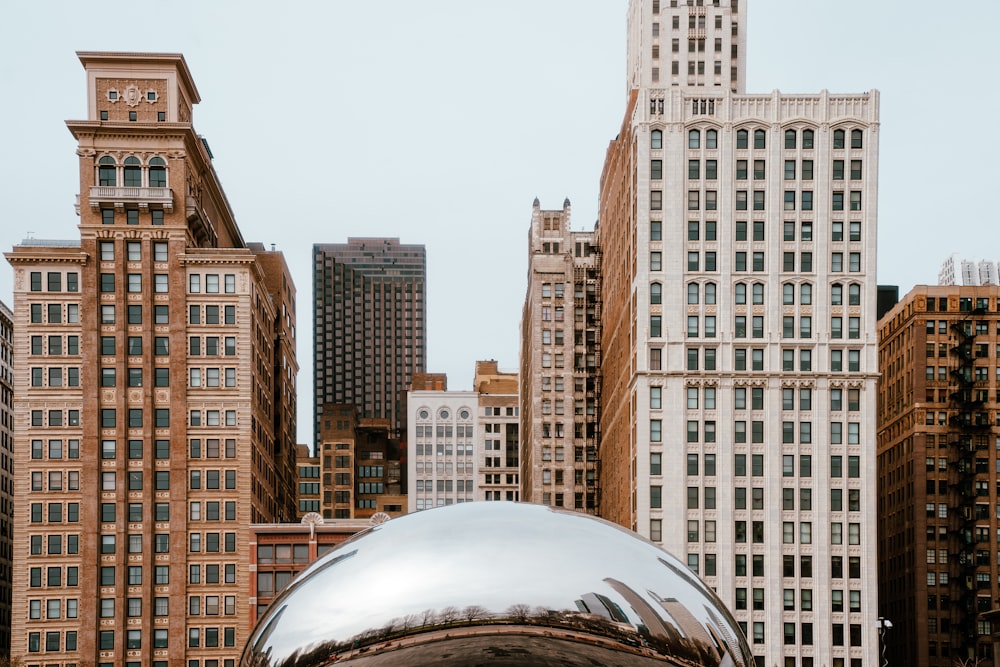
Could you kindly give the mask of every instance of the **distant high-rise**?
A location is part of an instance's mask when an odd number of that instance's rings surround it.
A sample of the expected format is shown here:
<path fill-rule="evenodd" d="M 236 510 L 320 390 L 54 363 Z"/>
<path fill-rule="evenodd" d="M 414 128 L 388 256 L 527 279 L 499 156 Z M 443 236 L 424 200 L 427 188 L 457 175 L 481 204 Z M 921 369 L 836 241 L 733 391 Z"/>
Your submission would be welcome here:
<path fill-rule="evenodd" d="M 971 260 L 963 260 L 957 254 L 953 254 L 944 261 L 939 272 L 938 285 L 970 286 L 985 285 L 1000 285 L 1000 271 L 998 262 L 989 260 L 982 260 L 978 262 Z"/>
<path fill-rule="evenodd" d="M 542 210 L 537 199 L 533 203 L 530 231 L 527 287 L 521 321 L 520 414 L 522 446 L 521 498 L 529 502 L 596 512 L 598 500 L 597 477 L 598 406 L 599 394 L 597 366 L 600 355 L 600 309 L 598 275 L 599 264 L 593 231 L 571 231 L 571 206 L 567 199 L 559 210 Z"/>
<path fill-rule="evenodd" d="M 879 360 L 883 375 L 879 385 L 878 442 L 879 589 L 881 613 L 895 625 L 884 637 L 893 663 L 924 667 L 948 667 L 959 664 L 976 664 L 975 658 L 994 657 L 989 614 L 995 618 L 1000 592 L 997 575 L 1000 558 L 997 470 L 1000 465 L 1000 431 L 996 416 L 1000 410 L 1000 360 L 1000 286 L 943 285 L 914 287 L 879 323 Z"/>
<path fill-rule="evenodd" d="M 609 146 L 602 176 L 598 244 L 601 251 L 600 515 L 652 538 L 683 559 L 717 591 L 743 626 L 760 665 L 875 665 L 878 659 L 875 535 L 876 232 L 879 118 L 877 94 L 744 94 L 744 74 L 747 3 L 734 0 L 633 0 L 629 3 L 628 68 L 629 94 L 621 130 Z"/>
<path fill-rule="evenodd" d="M 12 655 L 27 664 L 233 667 L 249 631 L 250 590 L 247 560 L 251 524 L 294 519 L 294 455 L 295 291 L 281 253 L 245 242 L 216 174 L 207 144 L 192 128 L 192 107 L 201 100 L 181 54 L 78 53 L 87 75 L 87 118 L 66 123 L 77 141 L 79 238 L 66 241 L 25 240 L 5 255 L 14 270 L 15 465 L 22 482 L 15 487 L 15 528 L 19 543 L 14 556 Z"/>
<path fill-rule="evenodd" d="M 316 443 L 320 442 L 320 420 L 325 404 L 352 404 L 357 406 L 362 419 L 387 419 L 396 438 L 404 422 L 403 401 L 413 374 L 425 372 L 426 358 L 426 259 L 424 246 L 401 244 L 397 238 L 350 238 L 346 244 L 314 244 L 314 367 L 315 381 L 314 406 Z"/>

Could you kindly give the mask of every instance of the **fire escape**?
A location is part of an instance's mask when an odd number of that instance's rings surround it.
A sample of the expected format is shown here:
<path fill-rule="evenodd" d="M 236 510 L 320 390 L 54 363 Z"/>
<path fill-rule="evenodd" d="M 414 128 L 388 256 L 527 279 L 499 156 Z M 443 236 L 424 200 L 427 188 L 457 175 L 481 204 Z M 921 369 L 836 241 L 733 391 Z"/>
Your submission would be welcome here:
<path fill-rule="evenodd" d="M 600 366 L 601 362 L 601 287 L 600 283 L 601 257 L 598 247 L 594 245 L 590 249 L 593 265 L 585 269 L 585 295 L 584 299 L 585 319 L 585 376 L 586 388 L 585 395 L 586 459 L 585 470 L 586 508 L 588 513 L 598 514 L 600 501 L 600 464 L 598 458 L 598 447 L 600 439 L 600 425 L 599 421 L 601 388 Z"/>
<path fill-rule="evenodd" d="M 984 367 L 976 368 L 976 337 L 978 330 L 973 318 L 985 315 L 985 309 L 970 310 L 967 317 L 951 324 L 958 341 L 951 351 L 957 363 L 951 370 L 954 390 L 950 396 L 952 414 L 949 419 L 950 464 L 955 473 L 950 494 L 949 513 L 951 528 L 950 548 L 951 558 L 952 645 L 960 656 L 975 657 L 978 637 L 977 622 L 978 614 L 991 608 L 989 604 L 983 610 L 978 598 L 991 603 L 993 589 L 989 558 L 982 558 L 979 554 L 990 552 L 990 530 L 977 529 L 977 520 L 989 524 L 989 515 L 981 516 L 977 506 L 988 508 L 990 489 L 988 465 L 977 461 L 976 451 L 987 446 L 985 436 L 991 429 L 989 414 L 985 409 L 985 387 L 989 376 L 981 374 Z"/>

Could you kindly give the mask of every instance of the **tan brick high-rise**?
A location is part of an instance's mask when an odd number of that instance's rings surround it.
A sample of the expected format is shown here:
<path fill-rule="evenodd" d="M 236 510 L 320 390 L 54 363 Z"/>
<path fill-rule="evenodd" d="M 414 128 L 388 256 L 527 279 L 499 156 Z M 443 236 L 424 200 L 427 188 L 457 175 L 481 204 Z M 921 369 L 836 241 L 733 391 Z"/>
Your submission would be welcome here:
<path fill-rule="evenodd" d="M 155 667 L 228 667 L 234 665 L 249 630 L 249 525 L 294 518 L 294 417 L 275 413 L 294 409 L 294 288 L 281 254 L 244 241 L 212 165 L 208 144 L 193 130 L 190 113 L 199 96 L 182 55 L 170 54 L 79 53 L 87 75 L 88 118 L 70 122 L 80 164 L 79 241 L 25 241 L 6 255 L 15 277 L 15 464 L 22 481 L 16 488 L 12 653 L 31 665 L 151 665 Z"/>

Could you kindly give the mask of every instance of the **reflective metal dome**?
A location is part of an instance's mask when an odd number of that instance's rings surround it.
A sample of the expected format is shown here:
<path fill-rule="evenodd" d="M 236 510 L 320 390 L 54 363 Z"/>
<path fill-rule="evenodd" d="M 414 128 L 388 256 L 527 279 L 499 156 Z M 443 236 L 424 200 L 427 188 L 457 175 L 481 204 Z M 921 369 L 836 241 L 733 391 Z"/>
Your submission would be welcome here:
<path fill-rule="evenodd" d="M 359 667 L 423 665 L 544 665 L 577 666 L 690 665 L 750 667 L 754 661 L 738 625 L 714 593 L 673 556 L 623 528 L 583 514 L 527 504 L 482 502 L 455 505 L 412 514 L 377 525 L 338 546 L 299 575 L 272 603 L 251 634 L 241 660 L 243 667 L 312 667 L 344 663 Z"/>

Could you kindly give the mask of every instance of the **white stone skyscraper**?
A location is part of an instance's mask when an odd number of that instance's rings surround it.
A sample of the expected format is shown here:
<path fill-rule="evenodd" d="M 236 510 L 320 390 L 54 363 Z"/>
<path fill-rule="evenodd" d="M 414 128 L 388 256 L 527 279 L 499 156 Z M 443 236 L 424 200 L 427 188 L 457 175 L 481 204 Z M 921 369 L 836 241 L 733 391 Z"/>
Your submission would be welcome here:
<path fill-rule="evenodd" d="M 744 93 L 746 3 L 733 0 L 630 0 L 629 10 L 627 106 L 620 132 L 610 144 L 603 172 L 597 245 L 601 256 L 600 434 L 598 514 L 652 538 L 683 559 L 717 591 L 743 625 L 759 665 L 793 667 L 858 667 L 878 662 L 876 559 L 876 239 L 879 115 L 877 90 L 861 94 Z"/>

